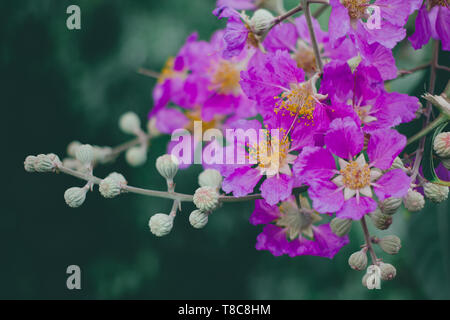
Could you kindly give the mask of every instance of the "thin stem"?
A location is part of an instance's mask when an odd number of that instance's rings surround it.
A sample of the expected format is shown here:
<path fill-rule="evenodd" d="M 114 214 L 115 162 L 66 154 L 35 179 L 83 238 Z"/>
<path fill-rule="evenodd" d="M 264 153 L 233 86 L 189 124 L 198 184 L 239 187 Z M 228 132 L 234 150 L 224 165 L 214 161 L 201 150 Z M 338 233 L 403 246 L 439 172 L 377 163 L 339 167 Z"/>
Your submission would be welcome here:
<path fill-rule="evenodd" d="M 398 72 L 398 76 L 402 76 L 411 74 L 418 71 L 425 69 L 431 66 L 431 60 L 430 62 L 423 64 L 411 69 L 407 70 L 399 70 Z"/>
<path fill-rule="evenodd" d="M 112 148 L 111 152 L 107 155 L 108 159 L 112 159 L 119 155 L 121 153 L 133 147 L 142 143 L 143 138 L 141 137 L 137 137 L 134 139 L 129 141 Z M 152 138 L 151 134 L 146 134 L 147 141 L 151 139 Z"/>
<path fill-rule="evenodd" d="M 323 64 L 321 58 L 319 49 L 315 33 L 313 26 L 311 14 L 309 6 L 309 3 L 313 3 L 310 1 L 306 0 L 302 0 L 302 4 L 304 7 L 304 11 L 310 35 L 311 41 L 311 42 L 316 60 L 317 66 L 320 71 L 321 74 L 323 74 Z"/>
<path fill-rule="evenodd" d="M 159 79 L 161 74 L 155 71 L 144 68 L 139 68 L 137 71 L 137 73 L 142 75 L 156 79 Z"/>
<path fill-rule="evenodd" d="M 438 69 L 444 70 L 448 72 L 450 72 L 450 68 L 442 65 L 437 64 L 436 67 Z"/>
<path fill-rule="evenodd" d="M 371 257 L 372 261 L 373 264 L 378 265 L 378 259 L 374 251 L 372 246 L 370 233 L 369 233 L 365 219 L 365 217 L 364 217 L 359 221 L 361 221 L 361 225 L 364 233 L 365 242 L 369 252 L 370 252 Z"/>
<path fill-rule="evenodd" d="M 293 15 L 301 11 L 302 9 L 302 5 L 299 5 L 297 6 L 283 14 L 282 14 L 275 18 L 274 22 L 272 26 L 272 27 L 278 24 L 287 19 Z"/>
<path fill-rule="evenodd" d="M 325 12 L 329 5 L 330 4 L 323 4 L 313 13 L 313 17 L 317 19 L 318 18 Z"/>
<path fill-rule="evenodd" d="M 408 139 L 407 144 L 408 145 L 415 142 L 416 141 L 425 136 L 435 128 L 445 121 L 447 120 L 447 118 L 444 114 L 440 114 L 434 121 L 430 123 L 424 128 L 419 132 L 415 134 L 415 135 Z"/>

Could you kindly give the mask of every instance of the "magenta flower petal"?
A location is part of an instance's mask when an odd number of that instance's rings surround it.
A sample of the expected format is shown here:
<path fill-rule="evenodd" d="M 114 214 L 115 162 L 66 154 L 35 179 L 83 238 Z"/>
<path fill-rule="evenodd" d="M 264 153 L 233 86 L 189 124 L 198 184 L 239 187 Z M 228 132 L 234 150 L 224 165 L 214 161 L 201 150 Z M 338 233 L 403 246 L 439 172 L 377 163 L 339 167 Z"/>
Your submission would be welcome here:
<path fill-rule="evenodd" d="M 263 44 L 265 48 L 268 52 L 275 52 L 279 50 L 295 51 L 296 47 L 297 37 L 298 39 L 296 28 L 294 24 L 288 23 L 282 23 L 275 26 L 268 34 L 265 39 Z"/>
<path fill-rule="evenodd" d="M 372 133 L 368 144 L 367 151 L 370 161 L 371 165 L 382 170 L 386 170 L 390 168 L 394 160 L 400 153 L 406 145 L 406 137 L 394 130 L 390 129 L 388 130 L 378 130 Z"/>
<path fill-rule="evenodd" d="M 420 9 L 416 18 L 415 25 L 415 33 L 411 36 L 408 39 L 415 50 L 422 48 L 429 41 L 431 34 L 431 26 L 425 2 L 424 4 Z"/>
<path fill-rule="evenodd" d="M 404 172 L 400 169 L 394 169 L 384 174 L 381 178 L 376 181 L 376 185 L 374 188 L 375 193 L 380 201 L 384 200 L 391 197 L 400 198 L 404 197 L 407 193 L 411 183 L 411 178 Z"/>
<path fill-rule="evenodd" d="M 309 196 L 313 202 L 313 208 L 317 211 L 321 213 L 332 213 L 340 210 L 344 203 L 344 198 L 343 191 L 338 189 L 338 188 L 333 182 L 329 181 L 321 181 L 312 183 L 308 191 Z"/>
<path fill-rule="evenodd" d="M 184 114 L 184 113 L 177 109 L 173 108 L 165 108 L 156 114 L 156 127 L 159 131 L 163 133 L 170 134 L 175 130 L 184 128 L 189 122 L 189 120 Z"/>
<path fill-rule="evenodd" d="M 450 51 L 450 8 L 448 8 L 440 7 L 438 13 L 435 26 L 437 35 L 438 35 L 440 40 L 441 40 L 443 50 Z"/>
<path fill-rule="evenodd" d="M 367 197 L 360 197 L 358 202 L 355 196 L 345 202 L 342 208 L 336 213 L 336 217 L 343 219 L 347 219 L 360 220 L 366 214 L 375 211 L 377 207 L 377 203 L 371 198 Z"/>
<path fill-rule="evenodd" d="M 263 182 L 260 188 L 262 197 L 266 200 L 269 205 L 274 205 L 281 201 L 286 200 L 292 193 L 293 183 L 293 179 L 286 175 L 279 175 L 278 177 L 276 176 L 268 178 Z"/>
<path fill-rule="evenodd" d="M 369 44 L 376 43 L 376 42 L 384 46 L 389 49 L 391 49 L 400 41 L 405 38 L 406 34 L 406 30 L 402 27 L 397 26 L 392 24 L 389 21 L 383 20 L 381 22 L 381 26 L 378 30 L 377 28 L 372 29 L 366 28 L 367 35 L 365 39 L 367 40 Z"/>
<path fill-rule="evenodd" d="M 331 153 L 327 150 L 323 148 L 319 147 L 314 147 L 306 146 L 302 151 L 296 160 L 293 166 L 293 170 L 296 177 L 303 183 L 309 184 L 311 182 L 315 180 L 328 180 L 332 178 L 336 169 L 335 161 Z"/>
<path fill-rule="evenodd" d="M 346 102 L 353 97 L 353 93 L 354 81 L 354 77 L 351 70 L 349 65 L 345 62 L 332 61 L 324 66 L 324 70 L 323 79 L 322 79 L 320 91 L 329 95 L 330 98 L 334 101 Z"/>
<path fill-rule="evenodd" d="M 254 188 L 261 178 L 262 176 L 259 170 L 248 167 L 242 167 L 235 170 L 235 171 L 223 180 L 222 188 L 227 194 L 232 192 L 234 196 L 239 197 L 245 196 L 253 192 Z"/>
<path fill-rule="evenodd" d="M 327 133 L 325 137 L 325 143 L 331 152 L 339 157 L 344 159 L 348 159 L 356 155 L 362 150 L 364 142 L 364 136 L 359 126 L 349 117 L 345 117 L 347 118 L 333 120 Z"/>
<path fill-rule="evenodd" d="M 269 205 L 265 200 L 256 200 L 255 203 L 255 208 L 251 216 L 250 217 L 250 223 L 254 225 L 263 224 L 268 224 L 276 219 L 280 216 L 280 213 L 279 209 L 276 205 L 274 206 Z"/>
<path fill-rule="evenodd" d="M 403 26 L 405 25 L 409 15 L 411 14 L 410 9 L 411 5 L 407 3 L 411 1 L 399 0 L 378 0 L 374 3 L 380 8 L 381 17 L 386 20 L 387 20 L 392 24 L 398 26 Z"/>
<path fill-rule="evenodd" d="M 336 47 L 340 45 L 342 41 L 350 31 L 350 18 L 347 9 L 341 4 L 339 0 L 331 0 L 330 3 L 332 9 L 329 21 L 329 33 L 330 41 L 333 47 Z"/>
<path fill-rule="evenodd" d="M 284 230 L 272 224 L 269 224 L 264 227 L 263 232 L 257 236 L 256 250 L 267 250 L 275 256 L 280 256 L 287 253 L 287 248 L 289 247 L 289 243 L 286 237 Z"/>

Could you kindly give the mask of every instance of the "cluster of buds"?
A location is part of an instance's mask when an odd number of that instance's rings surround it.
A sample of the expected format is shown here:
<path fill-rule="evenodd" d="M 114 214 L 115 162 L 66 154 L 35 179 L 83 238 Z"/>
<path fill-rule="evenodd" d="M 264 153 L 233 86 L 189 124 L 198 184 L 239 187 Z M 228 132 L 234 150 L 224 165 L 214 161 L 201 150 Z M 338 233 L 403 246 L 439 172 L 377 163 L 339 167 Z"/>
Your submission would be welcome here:
<path fill-rule="evenodd" d="M 123 186 L 127 185 L 127 182 L 123 175 L 115 172 L 113 172 L 100 182 L 99 187 L 99 193 L 106 198 L 113 198 L 117 196 L 122 192 L 123 192 Z"/>
<path fill-rule="evenodd" d="M 137 167 L 143 165 L 147 160 L 147 154 L 149 146 L 149 137 L 141 128 L 141 122 L 137 114 L 131 111 L 125 113 L 120 117 L 119 122 L 119 126 L 122 131 L 127 134 L 134 135 L 138 138 L 139 144 L 128 149 L 125 154 L 125 158 L 127 162 L 130 166 Z"/>
<path fill-rule="evenodd" d="M 88 169 L 84 163 L 78 159 L 77 152 L 79 147 L 88 148 L 92 148 L 92 155 L 89 150 L 89 156 L 93 157 L 90 159 L 82 159 L 85 160 L 90 160 L 89 163 L 93 165 L 97 164 L 105 164 L 110 162 L 114 159 L 111 157 L 112 153 L 112 148 L 105 146 L 85 145 L 78 141 L 72 141 L 67 147 L 67 153 L 68 157 L 64 158 L 62 162 L 64 166 L 75 170 L 82 171 Z M 83 150 L 79 152 L 84 152 Z M 80 154 L 81 158 L 83 156 Z"/>
<path fill-rule="evenodd" d="M 27 156 L 24 162 L 24 167 L 27 172 L 38 172 L 40 173 L 53 172 L 57 171 L 59 165 L 61 165 L 61 161 L 57 155 L 51 153 L 49 154 L 40 154 L 36 156 Z"/>

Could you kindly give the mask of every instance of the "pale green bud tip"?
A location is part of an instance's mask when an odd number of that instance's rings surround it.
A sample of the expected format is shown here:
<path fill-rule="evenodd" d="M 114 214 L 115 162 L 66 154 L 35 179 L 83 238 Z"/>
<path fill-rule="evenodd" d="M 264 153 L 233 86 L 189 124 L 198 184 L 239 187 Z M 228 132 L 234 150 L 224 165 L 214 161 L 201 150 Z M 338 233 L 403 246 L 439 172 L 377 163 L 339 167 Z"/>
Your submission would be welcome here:
<path fill-rule="evenodd" d="M 83 144 L 85 145 L 80 145 L 76 150 L 76 159 L 80 161 L 82 164 L 87 165 L 91 164 L 94 159 L 94 149 L 91 145 L 87 144 Z"/>
<path fill-rule="evenodd" d="M 172 181 L 178 171 L 179 163 L 178 159 L 174 155 L 166 154 L 157 158 L 156 163 L 156 167 L 158 172 L 166 179 L 170 181 Z"/>
<path fill-rule="evenodd" d="M 218 193 L 215 188 L 209 187 L 201 187 L 196 190 L 194 195 L 193 197 L 193 201 L 197 208 L 203 211 L 208 212 L 213 210 L 217 207 L 219 203 L 218 198 L 219 198 Z"/>
<path fill-rule="evenodd" d="M 197 229 L 201 229 L 201 228 L 205 227 L 208 222 L 208 213 L 204 212 L 200 210 L 195 210 L 193 211 L 192 211 L 189 217 L 189 221 L 192 226 Z"/>
<path fill-rule="evenodd" d="M 395 278 L 396 274 L 396 269 L 393 265 L 386 263 L 382 263 L 381 261 L 379 268 L 380 266 L 381 274 L 381 279 L 386 281 L 387 280 L 391 280 Z"/>
<path fill-rule="evenodd" d="M 26 157 L 24 163 L 24 167 L 27 172 L 35 172 L 35 164 L 37 160 L 37 157 L 35 156 L 31 156 L 31 155 Z"/>
<path fill-rule="evenodd" d="M 125 158 L 128 164 L 134 167 L 140 166 L 144 164 L 147 160 L 147 149 L 141 146 L 136 146 L 138 147 L 133 147 L 128 150 L 125 155 Z"/>
<path fill-rule="evenodd" d="M 392 223 L 392 217 L 388 215 L 384 214 L 378 209 L 376 211 L 370 214 L 373 224 L 377 229 L 384 230 L 388 229 Z"/>
<path fill-rule="evenodd" d="M 121 182 L 118 180 L 112 177 L 107 177 L 101 181 L 99 186 L 99 190 L 102 196 L 106 198 L 113 198 L 117 196 L 121 193 Z"/>
<path fill-rule="evenodd" d="M 394 160 L 394 161 L 390 169 L 390 170 L 399 169 L 404 169 L 404 164 L 400 158 L 398 157 L 397 156 Z"/>
<path fill-rule="evenodd" d="M 115 179 L 121 183 L 122 184 L 127 184 L 127 180 L 125 178 L 122 174 L 115 172 L 110 173 L 107 177 L 107 178 L 111 178 Z"/>
<path fill-rule="evenodd" d="M 81 206 L 84 202 L 86 198 L 87 189 L 85 188 L 74 187 L 67 189 L 64 194 L 64 198 L 66 203 L 69 207 L 75 208 Z"/>
<path fill-rule="evenodd" d="M 47 172 L 54 172 L 59 164 L 61 166 L 61 162 L 58 157 L 54 154 L 39 154 L 38 156 L 29 158 L 25 160 L 25 167 L 26 171 L 34 169 L 34 171 L 42 173 Z M 31 172 L 33 171 L 28 171 Z"/>
<path fill-rule="evenodd" d="M 265 33 L 271 27 L 274 20 L 274 17 L 271 12 L 265 9 L 257 9 L 250 20 L 250 25 L 252 29 L 253 32 L 258 35 L 261 35 Z"/>
<path fill-rule="evenodd" d="M 125 133 L 132 134 L 136 134 L 139 132 L 141 124 L 139 118 L 136 113 L 132 112 L 126 112 L 120 117 L 119 122 L 119 126 L 121 130 Z"/>
<path fill-rule="evenodd" d="M 149 223 L 149 227 L 151 232 L 155 235 L 159 237 L 165 236 L 165 235 L 169 234 L 172 229 L 173 225 L 173 217 L 169 215 L 161 213 L 157 213 L 150 218 Z"/>
<path fill-rule="evenodd" d="M 380 203 L 380 209 L 382 213 L 387 215 L 391 215 L 395 214 L 402 203 L 402 199 L 398 198 L 389 198 Z"/>
<path fill-rule="evenodd" d="M 434 146 L 434 150 L 439 157 L 446 158 L 450 158 L 450 132 L 442 132 L 435 137 L 433 148 Z"/>
<path fill-rule="evenodd" d="M 362 250 L 356 252 L 352 254 L 349 258 L 348 262 L 350 266 L 352 269 L 360 271 L 366 269 L 368 260 L 367 256 L 366 249 L 362 249 Z"/>
<path fill-rule="evenodd" d="M 219 171 L 218 171 L 214 169 L 207 169 L 201 173 L 198 178 L 198 182 L 201 187 L 205 187 L 207 186 L 212 187 L 218 189 L 220 189 L 223 180 L 222 176 Z"/>
<path fill-rule="evenodd" d="M 333 232 L 337 235 L 341 237 L 348 234 L 351 228 L 352 224 L 352 220 L 350 219 L 345 219 L 335 218 L 331 221 L 330 226 Z"/>
<path fill-rule="evenodd" d="M 401 247 L 401 242 L 400 238 L 394 235 L 389 235 L 385 237 L 384 237 L 378 241 L 378 244 L 383 251 L 387 253 L 392 255 L 396 254 L 400 251 Z"/>
<path fill-rule="evenodd" d="M 76 151 L 78 147 L 82 145 L 79 141 L 72 141 L 67 147 L 67 154 L 72 157 L 75 158 L 76 156 Z"/>
<path fill-rule="evenodd" d="M 449 192 L 449 188 L 447 186 L 443 186 L 431 183 L 425 183 L 423 187 L 424 187 L 424 192 L 426 197 L 432 201 L 438 203 L 447 200 Z"/>
<path fill-rule="evenodd" d="M 348 60 L 347 63 L 350 67 L 353 73 L 361 62 L 362 60 L 362 59 L 360 55 L 358 53 L 358 56 L 356 56 Z"/>
<path fill-rule="evenodd" d="M 424 208 L 425 202 L 423 195 L 418 192 L 414 190 L 410 189 L 404 199 L 404 204 L 406 209 L 412 212 L 416 212 L 421 210 Z"/>

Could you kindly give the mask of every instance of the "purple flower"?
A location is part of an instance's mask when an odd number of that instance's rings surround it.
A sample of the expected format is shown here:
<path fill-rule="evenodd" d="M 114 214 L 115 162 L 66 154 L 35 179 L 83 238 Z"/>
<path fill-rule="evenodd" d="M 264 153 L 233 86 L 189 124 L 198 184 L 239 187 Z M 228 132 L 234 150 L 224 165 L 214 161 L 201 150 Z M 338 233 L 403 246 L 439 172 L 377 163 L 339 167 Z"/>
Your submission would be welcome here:
<path fill-rule="evenodd" d="M 410 185 L 410 178 L 400 169 L 396 169 L 383 173 L 390 168 L 395 158 L 402 151 L 406 144 L 406 138 L 394 130 L 389 129 L 379 130 L 372 132 L 367 147 L 368 164 L 363 152 L 364 135 L 360 127 L 349 117 L 341 119 L 336 119 L 331 123 L 330 128 L 325 136 L 326 149 L 315 147 L 305 147 L 293 166 L 293 171 L 302 182 L 310 186 L 308 193 L 313 202 L 314 209 L 321 213 L 327 213 L 336 212 L 337 217 L 358 220 L 368 213 L 373 212 L 378 205 L 373 198 L 375 194 L 379 201 L 392 197 L 402 198 L 406 194 Z M 336 157 L 340 168 L 337 168 L 334 157 Z"/>
<path fill-rule="evenodd" d="M 445 1 L 428 1 L 428 5 L 426 0 L 421 7 L 416 18 L 415 27 L 415 33 L 408 38 L 415 50 L 419 49 L 429 42 L 430 37 L 437 40 L 441 40 L 443 50 L 450 51 L 450 9 L 449 4 Z M 429 6 L 432 9 L 428 10 Z"/>
<path fill-rule="evenodd" d="M 255 208 L 250 218 L 250 222 L 255 225 L 261 224 L 265 224 L 263 231 L 257 236 L 256 250 L 269 250 L 274 256 L 278 256 L 286 254 L 292 257 L 303 255 L 309 255 L 333 258 L 338 251 L 349 242 L 348 236 L 339 237 L 332 232 L 329 224 L 313 225 L 322 219 L 316 212 L 312 210 L 306 198 L 300 196 L 301 207 L 299 208 L 293 196 L 283 202 L 278 206 L 272 206 L 268 204 L 263 200 L 257 200 L 255 203 Z"/>

